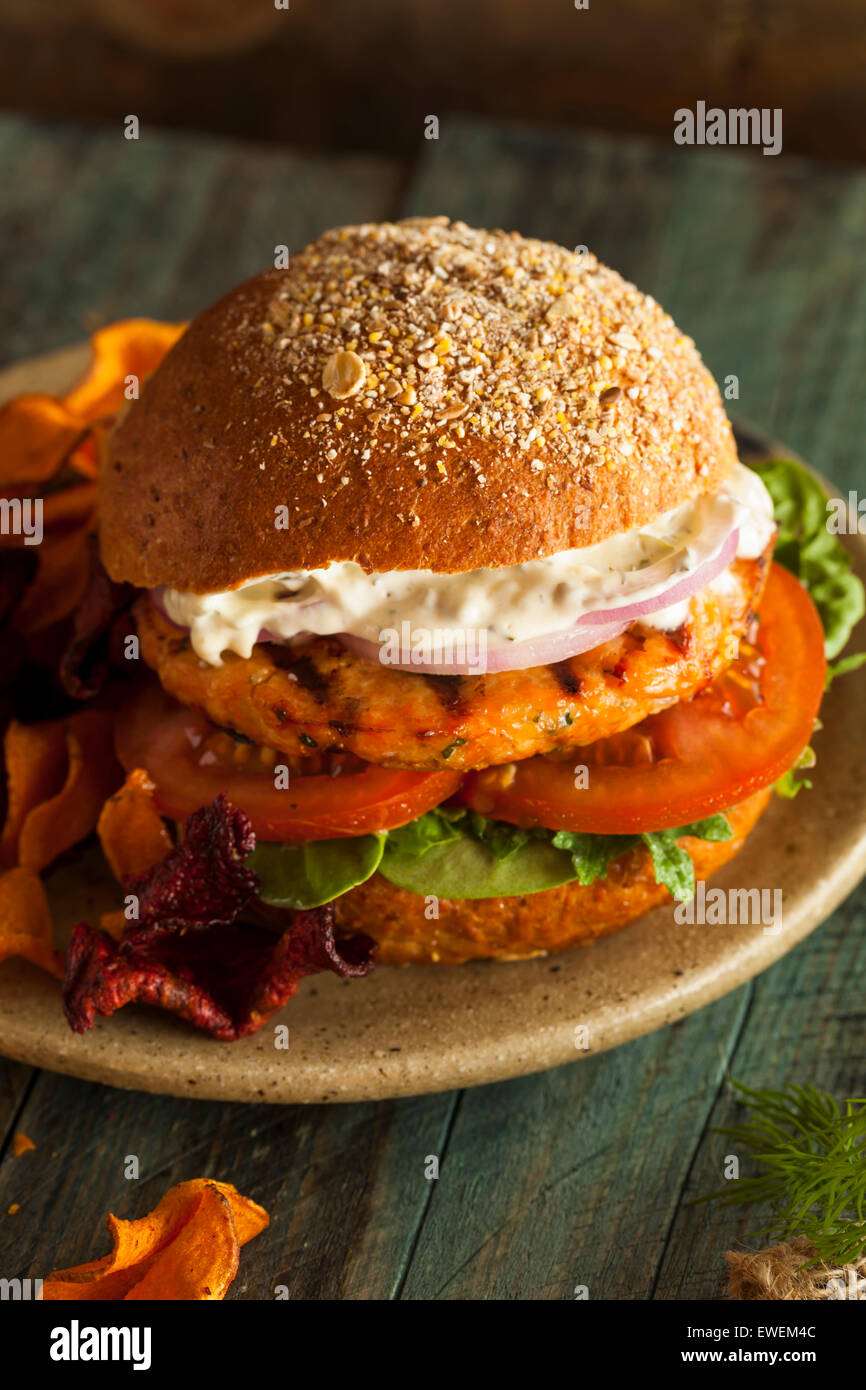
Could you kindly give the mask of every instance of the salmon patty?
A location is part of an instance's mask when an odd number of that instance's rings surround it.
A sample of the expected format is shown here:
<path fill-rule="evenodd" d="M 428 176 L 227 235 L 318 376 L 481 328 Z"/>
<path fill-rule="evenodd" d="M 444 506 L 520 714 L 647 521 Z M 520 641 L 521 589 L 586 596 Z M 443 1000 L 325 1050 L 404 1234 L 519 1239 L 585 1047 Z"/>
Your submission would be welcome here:
<path fill-rule="evenodd" d="M 772 550 L 771 545 L 758 560 L 734 562 L 723 585 L 709 587 L 692 598 L 687 622 L 669 634 L 638 623 L 616 639 L 555 665 L 472 676 L 449 676 L 404 672 L 351 653 L 335 638 L 314 638 L 302 646 L 257 644 L 248 660 L 228 652 L 221 667 L 209 666 L 193 652 L 187 634 L 172 624 L 146 596 L 134 608 L 144 660 L 155 670 L 164 689 L 181 702 L 201 709 L 213 723 L 256 742 L 298 757 L 315 750 L 344 749 L 374 764 L 417 769 L 473 770 L 584 745 L 629 728 L 651 714 L 689 698 L 713 680 L 737 655 L 739 640 L 758 606 Z"/>

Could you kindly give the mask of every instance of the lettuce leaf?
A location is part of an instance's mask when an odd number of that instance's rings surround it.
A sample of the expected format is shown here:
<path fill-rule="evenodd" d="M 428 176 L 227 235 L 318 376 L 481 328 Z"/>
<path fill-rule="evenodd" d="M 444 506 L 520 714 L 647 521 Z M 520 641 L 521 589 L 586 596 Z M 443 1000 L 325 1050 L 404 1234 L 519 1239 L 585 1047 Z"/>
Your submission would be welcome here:
<path fill-rule="evenodd" d="M 579 883 L 586 885 L 606 876 L 609 863 L 640 844 L 640 837 L 636 835 L 605 835 L 582 832 L 559 831 L 553 834 L 552 845 L 570 852 L 574 874 Z"/>
<path fill-rule="evenodd" d="M 717 814 L 675 830 L 646 833 L 641 837 L 651 853 L 656 881 L 668 888 L 674 900 L 683 901 L 693 898 L 695 891 L 695 879 L 693 862 L 687 850 L 677 844 L 677 840 L 687 835 L 713 842 L 729 840 L 734 833 L 725 815 Z"/>
<path fill-rule="evenodd" d="M 484 841 L 465 831 L 453 842 L 433 846 L 421 855 L 404 853 L 394 845 L 390 831 L 380 870 L 381 874 L 395 885 L 422 896 L 456 899 L 522 896 L 556 887 L 575 878 L 570 856 L 552 846 L 549 840 L 533 839 L 505 858 L 498 858 Z"/>
<path fill-rule="evenodd" d="M 259 899 L 269 905 L 298 910 L 321 906 L 368 879 L 380 865 L 385 847 L 385 837 L 382 833 L 302 843 L 259 842 L 246 862 L 259 877 Z"/>
<path fill-rule="evenodd" d="M 852 561 L 838 537 L 828 530 L 828 496 L 821 485 L 801 464 L 789 459 L 775 459 L 750 465 L 764 483 L 773 499 L 774 513 L 779 529 L 774 559 L 795 574 L 809 591 L 821 618 L 825 633 L 825 650 L 828 661 L 836 657 L 846 644 L 854 627 L 866 611 L 866 596 L 863 584 L 852 571 Z M 854 669 L 851 658 L 846 658 L 847 663 L 838 672 Z"/>
<path fill-rule="evenodd" d="M 859 668 L 866 660 L 866 653 L 855 653 L 833 662 L 849 640 L 853 628 L 866 612 L 866 596 L 862 582 L 853 574 L 851 558 L 836 535 L 828 529 L 828 495 L 818 481 L 801 465 L 793 460 L 776 459 L 749 465 L 761 478 L 773 498 L 774 514 L 779 528 L 774 559 L 795 574 L 808 590 L 817 608 L 825 632 L 825 653 L 828 663 L 825 681 L 825 692 L 836 677 Z M 793 799 L 802 788 L 810 789 L 812 784 L 808 778 L 796 776 L 799 769 L 815 766 L 815 754 L 808 746 L 796 764 L 774 784 L 774 789 L 782 798 Z"/>
<path fill-rule="evenodd" d="M 866 661 L 866 652 L 860 652 L 851 654 L 836 661 L 828 664 L 825 681 L 825 691 L 829 688 L 833 680 L 839 676 L 860 668 Z"/>
<path fill-rule="evenodd" d="M 452 834 L 445 840 L 435 825 L 441 814 L 436 810 L 387 835 L 380 873 L 394 884 L 421 895 L 457 899 L 523 895 L 546 890 L 574 880 L 585 886 L 606 877 L 610 863 L 644 842 L 650 851 L 656 878 L 678 901 L 694 894 L 694 870 L 689 852 L 676 843 L 687 834 L 710 841 L 728 840 L 733 832 L 724 815 L 715 815 L 678 829 L 630 835 L 605 835 L 534 828 L 526 830 L 467 812 L 451 812 L 448 827 Z"/>
<path fill-rule="evenodd" d="M 561 831 L 555 833 L 552 843 L 556 846 L 570 851 L 578 883 L 588 884 L 606 875 L 608 863 L 642 842 L 650 849 L 656 881 L 666 886 L 676 900 L 691 898 L 694 892 L 694 868 L 688 851 L 677 844 L 677 840 L 688 835 L 710 841 L 722 841 L 732 838 L 732 829 L 725 815 L 718 814 L 680 828 L 634 835 L 602 835 Z"/>
<path fill-rule="evenodd" d="M 458 899 L 518 896 L 546 890 L 573 881 L 588 885 L 606 876 L 609 864 L 643 842 L 650 849 L 657 881 L 667 886 L 675 898 L 690 897 L 695 889 L 691 856 L 675 842 L 687 834 L 714 841 L 730 838 L 732 831 L 722 814 L 679 829 L 635 835 L 604 835 L 519 827 L 484 817 L 465 808 L 440 807 L 386 833 L 295 844 L 260 841 L 246 862 L 260 878 L 259 898 L 268 905 L 299 910 L 323 905 L 370 878 L 378 869 L 389 881 L 419 895 Z"/>
<path fill-rule="evenodd" d="M 460 832 L 453 823 L 454 817 L 445 814 L 445 808 L 440 808 L 426 813 L 411 822 L 388 832 L 389 847 L 408 857 L 419 857 L 432 848 L 449 843 L 460 838 Z"/>
<path fill-rule="evenodd" d="M 809 778 L 797 775 L 802 771 L 814 767 L 816 763 L 816 755 L 809 744 L 803 751 L 797 761 L 774 785 L 775 792 L 785 799 L 794 799 L 802 789 L 811 789 L 812 783 Z"/>

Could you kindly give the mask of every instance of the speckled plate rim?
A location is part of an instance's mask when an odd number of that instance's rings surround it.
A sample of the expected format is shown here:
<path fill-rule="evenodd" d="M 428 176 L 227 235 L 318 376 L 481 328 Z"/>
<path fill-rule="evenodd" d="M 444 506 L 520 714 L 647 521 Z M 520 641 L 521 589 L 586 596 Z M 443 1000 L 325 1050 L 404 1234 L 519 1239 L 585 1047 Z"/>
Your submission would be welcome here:
<path fill-rule="evenodd" d="M 866 669 L 839 681 L 825 701 L 813 790 L 788 803 L 775 799 L 740 854 L 713 879 L 713 886 L 782 890 L 782 922 L 777 932 L 750 925 L 676 925 L 672 907 L 661 907 L 630 927 L 589 947 L 522 962 L 383 968 L 361 982 L 318 976 L 303 982 L 297 998 L 256 1036 L 231 1045 L 218 1043 L 159 1012 L 131 1006 L 79 1038 L 71 1034 L 63 1018 L 57 983 L 22 961 L 7 961 L 0 970 L 0 1051 L 15 1060 L 119 1087 L 190 1097 L 277 1103 L 343 1102 L 411 1095 L 507 1079 L 592 1055 L 682 1018 L 727 993 L 777 960 L 828 916 L 866 872 L 866 731 L 857 713 L 866 706 Z M 49 876 L 49 891 L 61 926 L 103 911 L 111 891 L 99 853 L 91 848 L 71 856 Z M 87 362 L 86 347 L 75 347 L 0 371 L 0 400 L 22 390 L 63 390 Z M 741 449 L 753 454 L 770 448 L 758 430 L 746 426 L 739 432 Z M 858 536 L 848 538 L 857 571 L 866 578 L 866 542 Z M 288 1030 L 288 1048 L 278 1047 L 280 1024 Z"/>

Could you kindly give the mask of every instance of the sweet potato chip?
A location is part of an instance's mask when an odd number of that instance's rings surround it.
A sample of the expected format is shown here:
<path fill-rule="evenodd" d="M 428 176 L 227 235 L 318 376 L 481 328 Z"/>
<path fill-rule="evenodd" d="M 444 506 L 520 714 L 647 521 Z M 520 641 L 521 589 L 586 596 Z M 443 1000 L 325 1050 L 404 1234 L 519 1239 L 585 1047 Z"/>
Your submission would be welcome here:
<path fill-rule="evenodd" d="M 121 1301 L 145 1271 L 149 1262 L 145 1262 L 143 1268 L 137 1267 L 110 1272 L 107 1268 L 110 1256 L 72 1270 L 53 1274 L 44 1282 L 42 1292 L 43 1301 Z"/>
<path fill-rule="evenodd" d="M 83 598 L 87 584 L 89 564 L 89 538 L 94 531 L 97 501 L 96 482 L 88 481 L 62 488 L 42 499 L 42 541 L 38 546 L 26 547 L 24 535 L 13 532 L 0 537 L 0 552 L 31 553 L 36 571 L 15 613 L 13 627 L 19 632 L 26 634 L 42 630 L 72 613 Z M 3 569 L 9 564 L 8 555 L 2 555 Z"/>
<path fill-rule="evenodd" d="M 103 930 L 116 940 L 120 940 L 124 932 L 129 925 L 129 921 L 123 909 L 100 914 L 100 925 Z"/>
<path fill-rule="evenodd" d="M 46 538 L 50 540 L 54 536 L 72 529 L 78 529 L 84 522 L 92 522 L 94 518 L 98 499 L 98 487 L 95 481 L 88 480 L 63 487 L 44 498 L 43 507 L 43 522 Z"/>
<path fill-rule="evenodd" d="M 0 961 L 11 956 L 22 957 L 59 978 L 64 975 L 63 955 L 54 949 L 50 911 L 43 887 L 37 874 L 25 868 L 13 868 L 0 877 Z"/>
<path fill-rule="evenodd" d="M 62 398 L 32 392 L 16 397 L 0 409 L 0 485 L 44 482 L 56 474 L 77 442 L 84 455 L 77 460 L 80 471 L 94 472 L 83 438 L 89 427 L 102 418 L 114 413 L 125 403 L 127 378 L 134 376 L 139 382 L 153 371 L 186 327 L 138 319 L 118 322 L 96 333 L 91 340 L 93 361 L 82 381 Z"/>
<path fill-rule="evenodd" d="M 82 711 L 65 720 L 68 755 L 68 771 L 63 787 L 56 796 L 34 808 L 26 818 L 18 843 L 19 864 L 41 870 L 61 853 L 89 835 L 95 829 L 103 803 L 121 781 L 123 773 L 114 751 L 111 714 L 99 711 Z"/>
<path fill-rule="evenodd" d="M 12 622 L 14 629 L 26 636 L 42 631 L 69 616 L 80 604 L 86 592 L 89 569 L 89 556 L 88 545 L 89 523 L 55 538 L 46 538 L 39 548 L 36 576 L 24 596 Z"/>
<path fill-rule="evenodd" d="M 24 1133 L 19 1131 L 14 1134 L 13 1139 L 13 1152 L 15 1156 L 20 1156 L 29 1151 L 35 1151 L 36 1146 L 32 1139 Z"/>
<path fill-rule="evenodd" d="M 133 375 L 140 382 L 152 373 L 185 330 L 186 324 L 171 324 L 148 319 L 130 319 L 111 324 L 96 332 L 91 339 L 93 361 L 87 374 L 78 385 L 63 398 L 63 403 L 70 413 L 89 422 L 116 412 L 126 401 L 126 379 Z"/>
<path fill-rule="evenodd" d="M 87 479 L 96 480 L 99 475 L 99 458 L 107 431 L 106 426 L 96 425 L 91 428 L 90 433 L 71 451 L 66 461 L 69 468 Z"/>
<path fill-rule="evenodd" d="M 98 496 L 98 487 L 94 481 L 82 481 L 62 487 L 42 499 L 43 540 L 40 546 L 31 548 L 38 550 L 73 531 L 92 526 L 94 520 Z M 25 536 L 11 530 L 0 535 L 0 549 L 12 549 L 25 548 Z M 8 488 L 5 495 L 12 496 L 14 491 Z M 27 491 L 24 496 L 31 495 Z"/>
<path fill-rule="evenodd" d="M 1 864 L 17 864 L 37 871 L 47 866 L 55 857 L 94 831 L 104 802 L 122 781 L 123 773 L 114 753 L 111 714 L 99 711 L 82 711 L 64 719 L 29 725 L 11 722 L 5 740 L 8 792 L 8 811 L 0 846 Z"/>
<path fill-rule="evenodd" d="M 54 798 L 61 790 L 65 782 L 68 765 L 68 754 L 64 721 L 57 720 L 27 725 L 13 721 L 5 733 L 4 746 L 7 787 L 7 807 L 5 823 L 0 841 L 0 867 L 9 867 L 16 864 L 20 835 L 28 815 L 38 805 Z"/>
<path fill-rule="evenodd" d="M 28 643 L 21 633 L 14 631 L 12 627 L 15 612 L 28 587 L 32 583 L 37 567 L 37 558 L 32 549 L 22 550 L 4 553 L 0 562 L 0 727 L 6 726 L 14 708 L 14 688 L 29 654 Z M 2 865 L 2 851 L 0 851 L 0 865 Z"/>
<path fill-rule="evenodd" d="M 215 1185 L 207 1184 L 197 1211 L 171 1244 L 160 1254 L 140 1281 L 134 1285 L 126 1296 L 127 1301 L 171 1300 L 176 1301 L 214 1301 L 223 1299 L 238 1269 L 240 1247 L 228 1201 Z"/>
<path fill-rule="evenodd" d="M 0 567 L 0 625 L 5 631 L 28 586 L 33 580 L 37 565 L 37 557 L 32 548 L 22 549 L 3 555 Z M 6 674 L 0 670 L 0 676 Z"/>
<path fill-rule="evenodd" d="M 0 486 L 16 483 L 40 483 L 48 480 L 59 470 L 66 456 L 86 429 L 86 422 L 72 415 L 63 401 L 41 394 L 29 393 L 13 398 L 0 409 Z"/>
<path fill-rule="evenodd" d="M 168 856 L 174 848 L 165 823 L 153 803 L 154 783 L 144 769 L 134 769 L 127 777 L 122 787 L 105 802 L 97 824 L 97 830 L 105 856 L 118 882 L 126 876 L 143 874 Z"/>
<path fill-rule="evenodd" d="M 197 1179 L 171 1187 L 151 1214 L 137 1220 L 124 1221 L 110 1215 L 107 1224 L 115 1247 L 110 1255 L 77 1267 L 52 1273 L 43 1284 L 43 1300 L 55 1301 L 146 1299 L 159 1300 L 205 1300 L 222 1298 L 237 1270 L 238 1249 L 268 1226 L 269 1216 L 261 1206 L 240 1194 L 233 1185 L 206 1179 Z"/>

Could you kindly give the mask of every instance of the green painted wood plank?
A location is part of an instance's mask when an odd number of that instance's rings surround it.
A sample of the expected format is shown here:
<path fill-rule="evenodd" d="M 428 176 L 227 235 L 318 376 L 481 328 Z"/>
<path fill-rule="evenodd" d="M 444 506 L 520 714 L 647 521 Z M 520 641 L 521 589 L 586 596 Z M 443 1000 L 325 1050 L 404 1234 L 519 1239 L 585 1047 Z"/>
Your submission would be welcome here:
<path fill-rule="evenodd" d="M 108 1248 L 104 1222 L 109 1210 L 126 1219 L 150 1210 L 170 1185 L 193 1177 L 210 1176 L 230 1182 L 268 1208 L 272 1223 L 243 1261 L 230 1298 L 270 1299 L 279 1284 L 294 1298 L 390 1298 L 401 1280 L 432 1185 L 424 1177 L 425 1157 L 441 1150 L 455 1101 L 449 1094 L 388 1103 L 330 1107 L 280 1107 L 200 1102 L 141 1095 L 41 1073 L 16 1122 L 37 1144 L 36 1152 L 0 1163 L 0 1237 L 4 1270 L 33 1277 L 101 1255 Z M 130 1156 L 137 1156 L 140 1177 L 133 1181 L 123 1175 Z M 5 1215 L 11 1203 L 21 1204 L 16 1216 Z"/>
<path fill-rule="evenodd" d="M 654 1285 L 658 1263 L 699 1136 L 714 1100 L 724 1065 L 726 1043 L 733 1044 L 749 998 L 746 987 L 673 1027 L 577 1065 L 463 1094 L 402 1296 L 414 1299 L 572 1299 L 578 1286 L 586 1285 L 590 1298 L 646 1298 Z"/>
<path fill-rule="evenodd" d="M 4 190 L 0 237 L 0 256 L 7 271 L 0 309 L 4 327 L 2 361 L 11 361 L 75 341 L 100 324 L 130 314 L 182 319 L 190 316 L 238 282 L 273 263 L 275 245 L 284 244 L 295 250 L 327 227 L 385 216 L 392 209 L 401 177 L 400 165 L 386 159 L 361 156 L 314 157 L 288 150 L 151 130 L 144 122 L 139 141 L 126 141 L 121 132 L 46 125 L 23 118 L 0 118 L 0 183 Z"/>
<path fill-rule="evenodd" d="M 20 1115 L 28 1090 L 32 1085 L 37 1074 L 33 1068 L 0 1057 L 0 1155 L 6 1152 L 14 1131 L 21 1128 Z"/>

